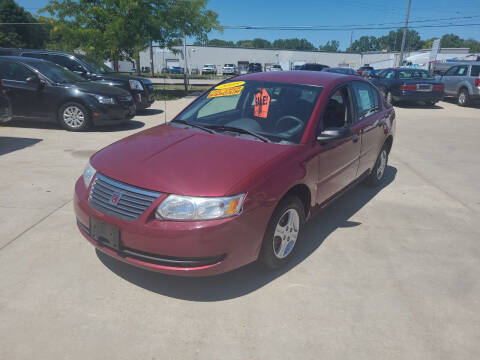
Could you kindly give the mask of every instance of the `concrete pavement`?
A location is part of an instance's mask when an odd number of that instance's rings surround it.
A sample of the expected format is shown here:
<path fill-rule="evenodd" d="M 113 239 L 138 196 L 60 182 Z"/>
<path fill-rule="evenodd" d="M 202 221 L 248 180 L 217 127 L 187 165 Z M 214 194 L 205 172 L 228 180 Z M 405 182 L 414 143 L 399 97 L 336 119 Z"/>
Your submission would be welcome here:
<path fill-rule="evenodd" d="M 384 185 L 379 190 L 358 186 L 309 222 L 296 258 L 288 268 L 274 273 L 262 273 L 254 264 L 219 277 L 194 279 L 170 277 L 133 268 L 96 252 L 77 231 L 71 202 L 74 183 L 92 153 L 113 141 L 164 121 L 164 102 L 157 102 L 148 115 L 138 116 L 127 126 L 80 133 L 70 133 L 51 126 L 14 123 L 0 128 L 0 327 L 0 359 L 293 359 L 475 359 L 480 357 L 480 244 L 480 194 L 477 187 L 480 170 L 480 109 L 459 107 L 443 101 L 436 108 L 408 107 L 397 108 L 397 132 Z M 179 112 L 191 99 L 167 102 L 167 120 Z"/>

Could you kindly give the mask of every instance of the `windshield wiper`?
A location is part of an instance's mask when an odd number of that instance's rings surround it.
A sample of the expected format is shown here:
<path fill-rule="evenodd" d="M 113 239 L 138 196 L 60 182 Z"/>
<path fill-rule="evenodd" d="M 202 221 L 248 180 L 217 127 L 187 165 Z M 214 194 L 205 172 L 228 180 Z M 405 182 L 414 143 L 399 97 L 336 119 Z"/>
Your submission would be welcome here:
<path fill-rule="evenodd" d="M 265 142 L 272 142 L 269 139 L 252 131 L 247 130 L 242 128 L 224 125 L 209 125 L 208 128 L 210 129 L 236 132 L 244 134 L 247 134 L 257 138 Z"/>
<path fill-rule="evenodd" d="M 173 120 L 170 122 L 183 124 L 192 127 L 197 128 L 212 134 L 213 134 L 217 133 L 213 130 L 203 126 L 190 123 L 184 120 L 183 120 L 175 119 L 177 120 Z"/>

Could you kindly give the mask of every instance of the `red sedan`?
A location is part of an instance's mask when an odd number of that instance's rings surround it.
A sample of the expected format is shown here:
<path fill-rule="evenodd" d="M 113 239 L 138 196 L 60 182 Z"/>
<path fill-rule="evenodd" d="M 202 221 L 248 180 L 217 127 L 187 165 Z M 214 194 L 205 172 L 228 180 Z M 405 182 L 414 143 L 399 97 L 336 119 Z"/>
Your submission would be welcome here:
<path fill-rule="evenodd" d="M 93 155 L 75 187 L 75 209 L 79 230 L 96 248 L 117 259 L 146 269 L 172 274 L 196 276 L 222 273 L 258 260 L 268 268 L 278 268 L 290 260 L 302 239 L 301 233 L 309 217 L 344 191 L 362 180 L 374 186 L 382 182 L 394 136 L 394 109 L 384 101 L 376 88 L 362 78 L 331 73 L 307 72 L 276 72 L 249 74 L 230 79 L 203 94 L 169 123 L 143 131 L 112 144 Z"/>

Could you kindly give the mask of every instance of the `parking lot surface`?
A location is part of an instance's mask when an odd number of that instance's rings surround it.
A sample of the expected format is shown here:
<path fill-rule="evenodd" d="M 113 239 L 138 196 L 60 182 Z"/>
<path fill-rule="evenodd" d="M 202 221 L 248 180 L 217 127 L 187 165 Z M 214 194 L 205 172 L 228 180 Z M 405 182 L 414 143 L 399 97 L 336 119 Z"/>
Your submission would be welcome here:
<path fill-rule="evenodd" d="M 480 108 L 459 108 L 453 103 L 441 102 L 433 108 L 414 106 L 397 108 L 397 131 L 384 184 L 379 190 L 358 186 L 312 219 L 308 224 L 294 261 L 287 269 L 272 273 L 262 272 L 255 264 L 212 278 L 176 278 L 137 269 L 97 253 L 77 230 L 72 207 L 73 187 L 91 153 L 127 135 L 158 124 L 178 113 L 191 99 L 168 102 L 166 115 L 163 101 L 122 127 L 103 128 L 81 133 L 69 133 L 54 126 L 14 123 L 0 127 L 0 359 L 358 359 L 480 359 L 480 229 L 480 193 L 478 189 L 480 174 Z"/>

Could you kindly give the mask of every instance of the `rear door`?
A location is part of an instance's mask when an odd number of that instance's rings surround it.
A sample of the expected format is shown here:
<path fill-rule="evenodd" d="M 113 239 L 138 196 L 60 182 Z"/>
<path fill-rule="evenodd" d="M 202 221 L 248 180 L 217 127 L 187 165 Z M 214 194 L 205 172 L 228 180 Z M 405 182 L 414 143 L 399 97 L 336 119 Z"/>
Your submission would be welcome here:
<path fill-rule="evenodd" d="M 351 84 L 355 107 L 355 118 L 352 127 L 352 132 L 361 134 L 361 146 L 359 160 L 359 164 L 357 176 L 361 175 L 365 172 L 373 167 L 384 141 L 383 126 L 386 114 L 383 108 L 379 92 L 373 86 L 368 83 L 359 81 L 355 81 Z"/>
<path fill-rule="evenodd" d="M 39 93 L 38 86 L 27 82 L 28 77 L 38 77 L 33 72 L 21 63 L 5 60 L 0 60 L 0 76 L 5 92 L 5 94 L 9 100 L 11 107 L 13 117 L 36 117 L 40 116 L 39 105 Z"/>

